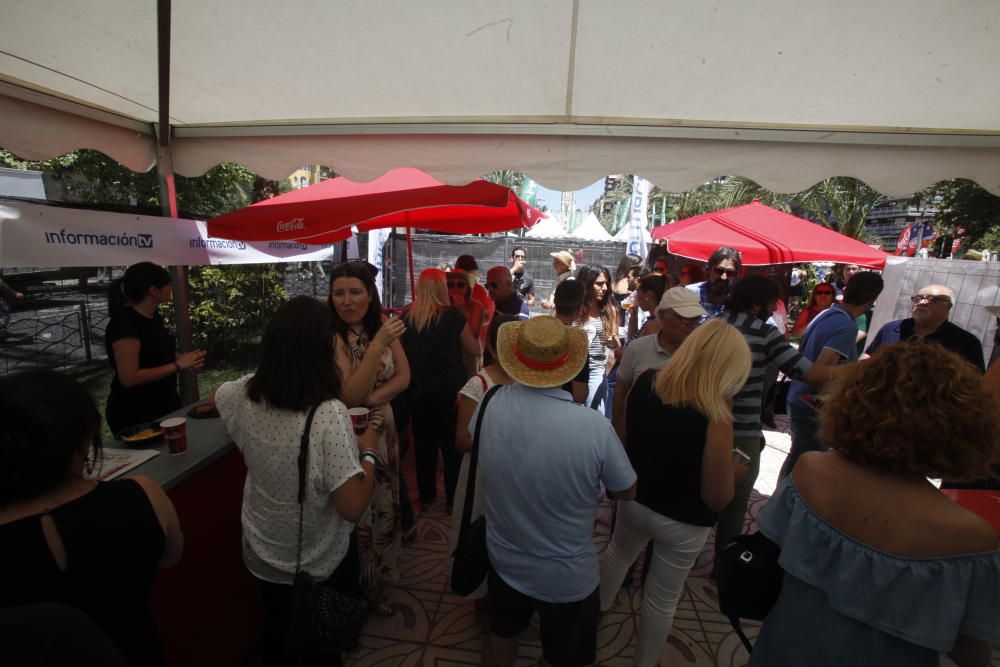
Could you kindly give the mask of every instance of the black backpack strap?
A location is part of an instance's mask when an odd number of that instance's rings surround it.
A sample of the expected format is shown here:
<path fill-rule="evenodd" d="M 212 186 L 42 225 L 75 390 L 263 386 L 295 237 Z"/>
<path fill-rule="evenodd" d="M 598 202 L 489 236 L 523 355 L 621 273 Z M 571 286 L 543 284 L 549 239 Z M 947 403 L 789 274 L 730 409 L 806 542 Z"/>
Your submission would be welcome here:
<path fill-rule="evenodd" d="M 297 459 L 298 475 L 298 486 L 297 499 L 299 506 L 299 513 L 297 547 L 296 576 L 301 568 L 302 535 L 303 529 L 303 513 L 305 494 L 309 443 L 311 427 L 314 417 L 319 405 L 315 405 L 308 412 L 303 433 L 301 437 L 299 454 Z"/>
<path fill-rule="evenodd" d="M 504 386 L 496 385 L 487 391 L 480 403 L 473 439 L 473 448 L 471 453 L 470 464 L 467 480 L 466 492 L 460 527 L 460 538 L 467 530 L 470 523 L 474 498 L 480 440 L 480 434 L 486 407 L 491 398 Z"/>

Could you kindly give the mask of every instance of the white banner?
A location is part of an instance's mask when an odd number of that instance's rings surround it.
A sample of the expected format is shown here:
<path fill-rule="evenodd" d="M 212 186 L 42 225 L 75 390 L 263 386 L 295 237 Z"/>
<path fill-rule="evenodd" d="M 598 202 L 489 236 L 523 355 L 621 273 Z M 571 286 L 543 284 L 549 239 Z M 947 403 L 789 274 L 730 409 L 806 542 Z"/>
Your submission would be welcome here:
<path fill-rule="evenodd" d="M 651 187 L 651 183 L 635 174 L 633 185 L 633 192 L 629 218 L 629 230 L 627 248 L 627 253 L 635 254 L 645 259 L 647 253 L 646 234 L 648 197 Z"/>
<path fill-rule="evenodd" d="M 207 235 L 206 222 L 182 219 L 64 208 L 24 203 L 0 202 L 0 267 L 53 266 L 125 266 L 145 260 L 164 265 L 211 265 L 335 260 L 335 244 L 316 246 L 290 241 L 248 242 L 212 238 Z"/>

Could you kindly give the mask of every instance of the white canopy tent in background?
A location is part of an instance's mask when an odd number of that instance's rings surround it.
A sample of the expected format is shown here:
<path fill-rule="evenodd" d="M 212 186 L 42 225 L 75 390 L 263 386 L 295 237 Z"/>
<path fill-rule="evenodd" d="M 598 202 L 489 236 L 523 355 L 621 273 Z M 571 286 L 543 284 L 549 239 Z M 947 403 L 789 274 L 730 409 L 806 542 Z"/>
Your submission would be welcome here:
<path fill-rule="evenodd" d="M 449 183 L 464 183 L 495 169 L 516 169 L 554 190 L 576 190 L 610 173 L 638 173 L 664 189 L 681 192 L 722 174 L 745 175 L 776 191 L 799 191 L 830 175 L 854 175 L 887 194 L 906 194 L 944 178 L 967 177 L 1000 194 L 1000 88 L 996 66 L 1000 59 L 1000 3 L 941 0 L 804 1 L 596 0 L 478 2 L 378 0 L 356 5 L 307 0 L 286 6 L 247 0 L 173 1 L 169 39 L 169 119 L 159 119 L 157 2 L 33 0 L 0 7 L 0 145 L 27 159 L 49 158 L 83 147 L 98 149 L 134 170 L 150 169 L 158 157 L 154 126 L 170 124 L 170 147 L 158 150 L 178 174 L 195 177 L 223 161 L 236 161 L 269 178 L 282 178 L 304 164 L 326 163 L 352 179 L 369 180 L 398 165 L 416 166 Z M 495 76 L 498 62 L 513 76 Z"/>
<path fill-rule="evenodd" d="M 558 216 L 548 216 L 544 217 L 525 233 L 525 236 L 529 238 L 560 238 L 569 236 L 560 220 Z"/>
<path fill-rule="evenodd" d="M 571 238 L 594 241 L 613 241 L 614 237 L 602 226 L 594 213 L 590 212 L 573 232 L 569 234 Z"/>

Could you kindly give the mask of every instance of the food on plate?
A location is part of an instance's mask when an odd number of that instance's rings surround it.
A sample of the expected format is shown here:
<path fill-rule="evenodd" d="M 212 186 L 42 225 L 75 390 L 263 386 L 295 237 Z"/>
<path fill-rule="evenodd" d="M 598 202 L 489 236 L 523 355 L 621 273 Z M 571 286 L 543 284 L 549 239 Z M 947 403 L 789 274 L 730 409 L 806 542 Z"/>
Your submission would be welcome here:
<path fill-rule="evenodd" d="M 148 428 L 130 435 L 125 435 L 121 436 L 121 440 L 125 442 L 133 442 L 148 439 L 156 436 L 160 434 L 159 430 L 152 428 Z"/>

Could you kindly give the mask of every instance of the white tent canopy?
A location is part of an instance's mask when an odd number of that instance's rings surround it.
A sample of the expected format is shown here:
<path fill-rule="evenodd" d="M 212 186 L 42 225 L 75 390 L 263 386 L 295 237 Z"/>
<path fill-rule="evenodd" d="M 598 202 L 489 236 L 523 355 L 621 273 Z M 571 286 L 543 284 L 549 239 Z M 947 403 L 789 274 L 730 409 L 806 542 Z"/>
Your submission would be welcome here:
<path fill-rule="evenodd" d="M 303 164 L 326 163 L 352 179 L 370 179 L 398 166 L 416 166 L 449 183 L 466 182 L 494 169 L 518 169 L 552 190 L 576 190 L 609 173 L 637 173 L 666 189 L 679 192 L 722 174 L 746 175 L 777 191 L 797 191 L 831 175 L 854 175 L 886 193 L 906 194 L 944 178 L 967 177 L 1000 194 L 1000 93 L 996 65 L 1000 60 L 1000 3 L 891 0 L 833 3 L 822 0 L 772 0 L 765 4 L 731 0 L 627 0 L 466 2 L 381 0 L 350 4 L 306 0 L 286 6 L 240 0 L 173 0 L 170 35 L 169 119 L 173 168 L 179 175 L 196 176 L 223 161 L 239 162 L 265 177 L 282 178 Z M 51 158 L 77 148 L 96 148 L 134 170 L 148 170 L 158 156 L 153 136 L 159 117 L 156 2 L 93 0 L 83 3 L 36 0 L 4 4 L 0 14 L 0 145 L 27 159 Z"/>
<path fill-rule="evenodd" d="M 535 238 L 559 238 L 569 236 L 558 217 L 552 216 L 545 216 L 529 230 L 525 234 L 526 237 Z"/>
<path fill-rule="evenodd" d="M 574 229 L 570 235 L 571 238 L 594 241 L 612 241 L 616 239 L 603 227 L 594 213 L 590 212 L 576 229 Z"/>

